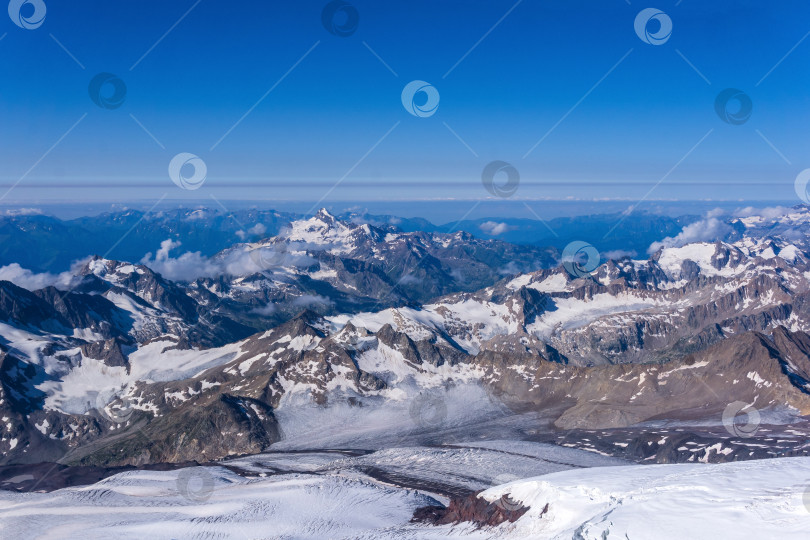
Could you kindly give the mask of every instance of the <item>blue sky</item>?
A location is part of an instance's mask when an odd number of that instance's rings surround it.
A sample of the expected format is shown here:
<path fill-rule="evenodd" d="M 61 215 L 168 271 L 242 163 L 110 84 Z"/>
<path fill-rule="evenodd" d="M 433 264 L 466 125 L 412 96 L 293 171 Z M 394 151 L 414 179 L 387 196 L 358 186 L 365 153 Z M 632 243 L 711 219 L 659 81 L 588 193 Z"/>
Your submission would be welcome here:
<path fill-rule="evenodd" d="M 63 200 L 127 201 L 236 199 L 333 203 L 396 200 L 485 199 L 492 196 L 481 185 L 481 172 L 489 161 L 504 160 L 520 171 L 521 183 L 514 200 L 577 199 L 669 199 L 794 200 L 793 179 L 809 165 L 810 68 L 810 6 L 804 1 L 661 1 L 650 5 L 633 0 L 481 1 L 352 1 L 360 19 L 356 32 L 344 38 L 329 33 L 321 23 L 324 1 L 231 3 L 223 0 L 120 0 L 115 2 L 43 0 L 48 9 L 44 24 L 33 30 L 18 28 L 8 16 L 0 22 L 0 139 L 0 205 Z M 180 152 L 194 153 L 206 163 L 208 175 L 202 188 L 190 192 L 177 187 L 168 176 L 169 161 Z M 436 114 L 424 119 L 409 114 L 402 105 L 400 91 L 414 79 L 431 83 L 441 96 Z M 668 14 L 674 27 L 669 41 L 657 46 L 644 43 L 633 30 L 637 13 L 652 6 Z M 754 112 L 744 125 L 725 124 L 714 111 L 715 97 L 725 88 L 738 88 L 750 96 Z M 88 83 L 99 72 L 113 73 L 126 84 L 126 98 L 118 109 L 101 109 L 88 96 Z"/>

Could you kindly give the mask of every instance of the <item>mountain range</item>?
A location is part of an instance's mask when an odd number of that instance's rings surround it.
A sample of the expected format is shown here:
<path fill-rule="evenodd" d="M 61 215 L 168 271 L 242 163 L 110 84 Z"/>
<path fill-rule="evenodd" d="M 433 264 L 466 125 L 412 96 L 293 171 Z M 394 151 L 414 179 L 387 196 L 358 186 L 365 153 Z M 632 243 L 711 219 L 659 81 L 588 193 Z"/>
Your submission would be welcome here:
<path fill-rule="evenodd" d="M 75 261 L 94 253 L 118 260 L 140 262 L 146 253 L 153 252 L 165 241 L 180 242 L 184 251 L 197 252 L 206 257 L 214 255 L 238 242 L 259 241 L 278 234 L 295 222 L 310 219 L 312 215 L 257 209 L 224 210 L 218 207 L 195 207 L 191 208 L 169 208 L 151 211 L 127 209 L 70 219 L 62 219 L 33 211 L 0 214 L 0 266 L 17 264 L 32 271 L 57 273 L 69 270 Z M 601 237 L 621 220 L 624 226 L 617 227 L 600 242 L 603 251 L 620 251 L 643 253 L 652 242 L 675 235 L 684 227 L 699 220 L 701 216 L 685 215 L 676 218 L 640 212 L 629 214 L 606 214 L 548 219 L 482 218 L 473 220 L 465 219 L 437 225 L 424 219 L 346 211 L 334 215 L 348 225 L 369 225 L 379 230 L 395 229 L 400 232 L 445 233 L 466 232 L 480 238 L 561 250 L 572 240 Z"/>
<path fill-rule="evenodd" d="M 810 209 L 801 206 L 782 213 L 698 220 L 653 239 L 650 257 L 610 256 L 590 272 L 571 272 L 571 260 L 561 260 L 560 249 L 478 238 L 466 232 L 406 231 L 392 224 L 340 219 L 323 210 L 309 218 L 290 221 L 272 235 L 230 245 L 212 254 L 189 251 L 173 256 L 180 246 L 165 238 L 159 251 L 131 262 L 94 255 L 81 259 L 61 274 L 39 274 L 17 262 L 14 282 L 0 280 L 0 455 L 3 463 L 57 462 L 70 465 L 114 466 L 214 460 L 276 448 L 346 447 L 377 448 L 416 439 L 436 444 L 456 444 L 462 432 L 511 429 L 518 437 L 587 449 L 637 461 L 732 461 L 776 453 L 801 455 L 808 449 L 803 417 L 810 412 Z M 739 412 L 755 411 L 759 420 L 751 431 L 735 430 Z M 712 241 L 689 241 L 701 226 L 719 236 Z"/>

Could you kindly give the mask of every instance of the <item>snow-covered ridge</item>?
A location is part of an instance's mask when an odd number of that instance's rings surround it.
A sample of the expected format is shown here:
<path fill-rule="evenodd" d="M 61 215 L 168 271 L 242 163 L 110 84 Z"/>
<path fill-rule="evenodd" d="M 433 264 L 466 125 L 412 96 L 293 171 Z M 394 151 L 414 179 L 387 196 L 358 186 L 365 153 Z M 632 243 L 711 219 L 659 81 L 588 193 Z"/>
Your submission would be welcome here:
<path fill-rule="evenodd" d="M 493 502 L 505 496 L 532 508 L 513 525 L 499 527 L 494 537 L 561 539 L 565 538 L 602 539 L 650 538 L 680 540 L 684 538 L 727 538 L 759 540 L 763 538 L 806 538 L 810 517 L 810 457 L 761 460 L 712 465 L 657 465 L 565 471 L 527 480 L 520 480 L 485 491 L 480 497 Z"/>
<path fill-rule="evenodd" d="M 357 247 L 356 242 L 358 234 L 370 234 L 370 228 L 367 224 L 356 226 L 347 224 L 338 220 L 325 209 L 321 209 L 315 216 L 306 220 L 293 221 L 288 231 L 283 231 L 281 236 L 289 242 L 299 242 L 309 246 L 315 246 L 322 245 L 327 246 L 330 253 L 337 254 L 348 253 Z"/>

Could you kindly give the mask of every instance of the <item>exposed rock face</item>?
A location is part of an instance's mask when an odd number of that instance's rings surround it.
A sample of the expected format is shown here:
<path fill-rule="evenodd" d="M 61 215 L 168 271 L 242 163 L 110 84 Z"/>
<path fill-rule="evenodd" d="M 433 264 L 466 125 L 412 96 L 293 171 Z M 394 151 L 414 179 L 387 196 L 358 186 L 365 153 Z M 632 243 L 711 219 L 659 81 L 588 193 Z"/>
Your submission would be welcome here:
<path fill-rule="evenodd" d="M 119 338 L 127 336 L 133 324 L 132 316 L 120 308 L 103 296 L 92 294 L 78 294 L 71 291 L 62 291 L 52 287 L 47 287 L 33 292 L 55 312 L 54 316 L 60 323 L 68 328 L 89 330 L 102 336 L 107 339 L 115 337 Z"/>
<path fill-rule="evenodd" d="M 417 522 L 425 522 L 436 525 L 458 524 L 464 522 L 470 522 L 480 527 L 491 526 L 496 526 L 506 522 L 514 522 L 528 511 L 530 507 L 525 507 L 505 496 L 500 501 L 490 502 L 480 497 L 478 492 L 463 498 L 453 498 L 447 507 L 430 506 L 418 508 L 415 512 L 412 521 Z M 548 503 L 541 513 L 541 515 L 548 511 Z"/>
<path fill-rule="evenodd" d="M 708 417 L 720 418 L 727 404 L 742 401 L 761 410 L 786 405 L 794 407 L 804 414 L 810 414 L 810 383 L 804 377 L 810 365 L 807 355 L 797 353 L 800 347 L 807 346 L 808 334 L 790 332 L 780 327 L 768 336 L 757 333 L 747 333 L 732 337 L 703 351 L 663 365 L 619 365 L 588 368 L 555 365 L 544 361 L 515 371 L 491 356 L 485 380 L 490 380 L 506 399 L 515 405 L 531 403 L 540 408 L 565 403 L 571 404 L 554 423 L 562 429 L 626 427 L 649 419 L 694 420 Z"/>
<path fill-rule="evenodd" d="M 113 320 L 125 320 L 124 333 L 136 342 L 143 342 L 168 334 L 181 337 L 186 346 L 217 346 L 251 335 L 251 329 L 217 312 L 219 302 L 210 303 L 213 298 L 203 295 L 197 300 L 191 297 L 184 287 L 165 279 L 145 266 L 113 261 L 94 257 L 79 270 L 78 275 L 85 277 L 80 287 L 87 287 L 91 295 L 66 295 L 72 297 L 97 299 L 104 306 L 126 305 L 126 312 L 109 318 Z M 79 311 L 92 313 L 92 306 Z M 86 328 L 73 324 L 72 328 Z"/>
<path fill-rule="evenodd" d="M 113 367 L 129 367 L 128 361 L 124 356 L 118 341 L 113 338 L 108 340 L 100 341 L 89 343 L 83 343 L 81 346 L 81 352 L 86 357 L 103 361 L 105 365 Z"/>
<path fill-rule="evenodd" d="M 202 399 L 179 407 L 170 414 L 156 419 L 101 448 L 81 448 L 62 459 L 69 463 L 85 465 L 132 465 L 139 466 L 151 463 L 175 463 L 189 461 L 206 461 L 238 454 L 260 453 L 280 438 L 271 407 L 258 400 L 214 392 Z"/>
<path fill-rule="evenodd" d="M 2 345 L 0 345 L 0 419 L 3 419 L 4 425 L 3 435 L 0 439 L 0 451 L 7 455 L 16 449 L 17 445 L 25 442 L 27 437 L 26 424 L 24 413 L 30 410 L 31 403 L 21 403 L 12 401 L 12 396 L 16 393 L 7 382 L 7 377 L 1 375 L 9 370 L 18 368 L 17 361 L 6 352 Z M 13 445 L 10 441 L 15 441 Z"/>
<path fill-rule="evenodd" d="M 467 354 L 453 347 L 438 343 L 434 340 L 420 340 L 415 342 L 405 333 L 395 331 L 390 324 L 386 324 L 374 335 L 380 343 L 401 354 L 418 371 L 421 364 L 427 363 L 434 367 L 439 367 L 448 364 L 452 366 L 463 361 L 468 361 Z M 348 334 L 352 329 L 347 329 Z"/>
<path fill-rule="evenodd" d="M 5 321 L 26 325 L 41 325 L 55 316 L 54 310 L 34 294 L 7 281 L 0 281 L 0 318 Z"/>

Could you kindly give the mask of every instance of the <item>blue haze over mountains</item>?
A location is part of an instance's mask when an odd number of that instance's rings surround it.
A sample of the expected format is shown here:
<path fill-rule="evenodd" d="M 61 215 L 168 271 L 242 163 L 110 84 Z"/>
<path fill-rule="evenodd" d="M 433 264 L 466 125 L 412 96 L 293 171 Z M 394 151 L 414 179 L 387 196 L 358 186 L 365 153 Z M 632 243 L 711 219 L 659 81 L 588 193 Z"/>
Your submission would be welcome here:
<path fill-rule="evenodd" d="M 71 219 L 63 219 L 46 215 L 0 216 L 0 266 L 15 263 L 34 272 L 59 272 L 67 270 L 74 261 L 93 255 L 103 255 L 109 259 L 139 262 L 146 254 L 157 250 L 162 242 L 168 239 L 181 242 L 180 252 L 193 251 L 209 257 L 233 244 L 245 241 L 256 241 L 276 234 L 291 221 L 303 218 L 303 214 L 252 209 L 236 210 L 228 213 L 211 209 L 180 209 L 149 213 L 138 210 L 125 210 Z M 607 239 L 602 236 L 622 218 L 620 214 L 554 218 L 543 222 L 536 219 L 514 218 L 480 218 L 438 225 L 424 219 L 345 212 L 336 216 L 342 220 L 394 226 L 403 231 L 446 232 L 464 231 L 485 239 L 496 239 L 512 243 L 554 248 L 560 252 L 573 239 L 592 238 L 602 252 L 619 251 L 644 257 L 649 245 L 665 237 L 674 236 L 686 225 L 697 220 L 699 216 L 689 215 L 674 217 L 643 213 L 631 214 Z M 480 227 L 494 219 L 505 225 L 505 231 L 496 235 L 488 234 Z M 243 233 L 258 224 L 265 226 L 262 234 Z M 117 241 L 126 234 L 125 242 Z"/>

